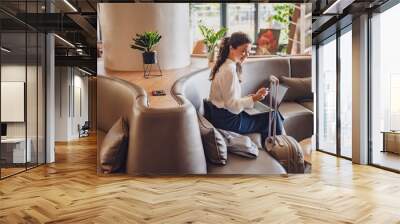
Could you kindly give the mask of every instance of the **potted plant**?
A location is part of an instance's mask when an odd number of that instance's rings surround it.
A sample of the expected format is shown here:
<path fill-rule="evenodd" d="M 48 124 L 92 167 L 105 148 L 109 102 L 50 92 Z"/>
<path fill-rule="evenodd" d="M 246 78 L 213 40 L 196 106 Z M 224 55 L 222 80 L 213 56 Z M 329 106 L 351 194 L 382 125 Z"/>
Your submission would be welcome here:
<path fill-rule="evenodd" d="M 227 28 L 222 28 L 216 32 L 215 33 L 214 29 L 206 27 L 205 25 L 200 24 L 199 27 L 200 30 L 202 35 L 204 38 L 204 44 L 206 45 L 208 57 L 209 62 L 213 62 L 215 57 L 215 49 L 217 45 L 219 40 L 226 34 L 227 30 Z"/>
<path fill-rule="evenodd" d="M 149 31 L 151 32 L 145 32 L 142 34 L 136 34 L 136 38 L 133 38 L 133 42 L 134 42 L 131 46 L 131 48 L 141 51 L 142 51 L 143 61 L 144 64 L 153 64 L 157 63 L 156 51 L 152 50 L 159 42 L 162 36 L 156 31 L 155 32 Z"/>

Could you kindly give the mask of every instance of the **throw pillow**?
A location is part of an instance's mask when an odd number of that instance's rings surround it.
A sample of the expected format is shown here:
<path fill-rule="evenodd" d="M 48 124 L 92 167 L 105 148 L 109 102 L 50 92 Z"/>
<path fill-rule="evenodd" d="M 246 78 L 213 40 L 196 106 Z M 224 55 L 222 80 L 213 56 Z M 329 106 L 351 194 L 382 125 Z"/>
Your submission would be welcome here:
<path fill-rule="evenodd" d="M 299 78 L 295 78 L 283 76 L 280 77 L 281 84 L 283 84 L 289 87 L 289 88 L 284 98 L 284 101 L 299 101 L 305 99 L 312 99 L 313 97 L 311 85 L 312 85 L 311 80 L 312 82 L 311 77 Z"/>
<path fill-rule="evenodd" d="M 231 153 L 248 158 L 256 158 L 258 155 L 259 151 L 257 145 L 247 136 L 239 134 L 234 132 L 221 129 L 217 129 L 221 132 L 227 145 L 228 151 Z"/>
<path fill-rule="evenodd" d="M 128 124 L 123 118 L 119 118 L 110 129 L 105 136 L 102 144 L 100 150 L 100 162 L 101 168 L 104 173 L 110 173 L 119 171 L 125 167 L 126 160 L 126 156 L 128 145 Z"/>
<path fill-rule="evenodd" d="M 227 161 L 227 147 L 223 138 L 223 137 L 217 130 L 205 117 L 198 113 L 198 118 L 201 135 L 203 146 L 205 153 L 207 159 L 212 163 L 220 165 L 225 165 Z"/>

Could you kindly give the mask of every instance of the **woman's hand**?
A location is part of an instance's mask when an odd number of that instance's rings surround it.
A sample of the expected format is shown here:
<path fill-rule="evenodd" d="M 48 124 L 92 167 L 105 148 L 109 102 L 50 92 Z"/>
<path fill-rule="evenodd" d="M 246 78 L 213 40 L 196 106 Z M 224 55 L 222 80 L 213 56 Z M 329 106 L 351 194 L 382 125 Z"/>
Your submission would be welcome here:
<path fill-rule="evenodd" d="M 262 100 L 266 97 L 264 96 L 267 96 L 269 92 L 269 89 L 264 87 L 260 88 L 256 93 L 257 94 L 253 94 L 251 95 L 254 102 Z"/>

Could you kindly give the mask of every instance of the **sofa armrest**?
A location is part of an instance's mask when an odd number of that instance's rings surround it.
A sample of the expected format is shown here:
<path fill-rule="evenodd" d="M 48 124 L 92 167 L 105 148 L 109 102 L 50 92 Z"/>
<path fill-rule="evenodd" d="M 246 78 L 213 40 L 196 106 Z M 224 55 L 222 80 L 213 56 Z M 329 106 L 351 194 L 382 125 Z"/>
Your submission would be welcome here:
<path fill-rule="evenodd" d="M 135 106 L 133 110 L 133 115 L 130 122 L 130 132 L 130 137 L 129 148 L 127 158 L 127 173 L 131 175 L 143 174 L 158 175 L 179 174 L 177 175 L 190 174 L 207 174 L 207 166 L 203 148 L 195 110 L 187 104 L 189 106 L 182 106 L 175 108 L 156 109 L 144 107 Z M 139 104 L 141 99 L 137 99 Z"/>
<path fill-rule="evenodd" d="M 279 110 L 284 118 L 283 125 L 287 135 L 294 137 L 298 141 L 311 137 L 313 134 L 313 112 L 299 104 L 294 102 L 284 102 L 280 105 Z"/>

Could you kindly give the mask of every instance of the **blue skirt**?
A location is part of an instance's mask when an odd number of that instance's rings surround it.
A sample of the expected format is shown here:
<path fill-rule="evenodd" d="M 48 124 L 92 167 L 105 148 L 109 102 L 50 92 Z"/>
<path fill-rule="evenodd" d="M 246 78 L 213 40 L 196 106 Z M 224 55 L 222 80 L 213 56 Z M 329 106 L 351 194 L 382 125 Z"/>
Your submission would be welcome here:
<path fill-rule="evenodd" d="M 226 130 L 235 132 L 241 134 L 260 133 L 262 137 L 262 143 L 268 137 L 269 113 L 260 114 L 256 115 L 249 115 L 243 111 L 241 113 L 237 114 L 232 113 L 226 109 L 217 107 L 210 102 L 205 105 L 205 115 L 206 119 L 210 121 L 214 126 L 214 127 Z M 283 117 L 279 113 L 276 119 L 276 134 L 278 135 L 282 134 L 283 126 Z M 270 113 L 275 113 L 274 111 Z"/>

